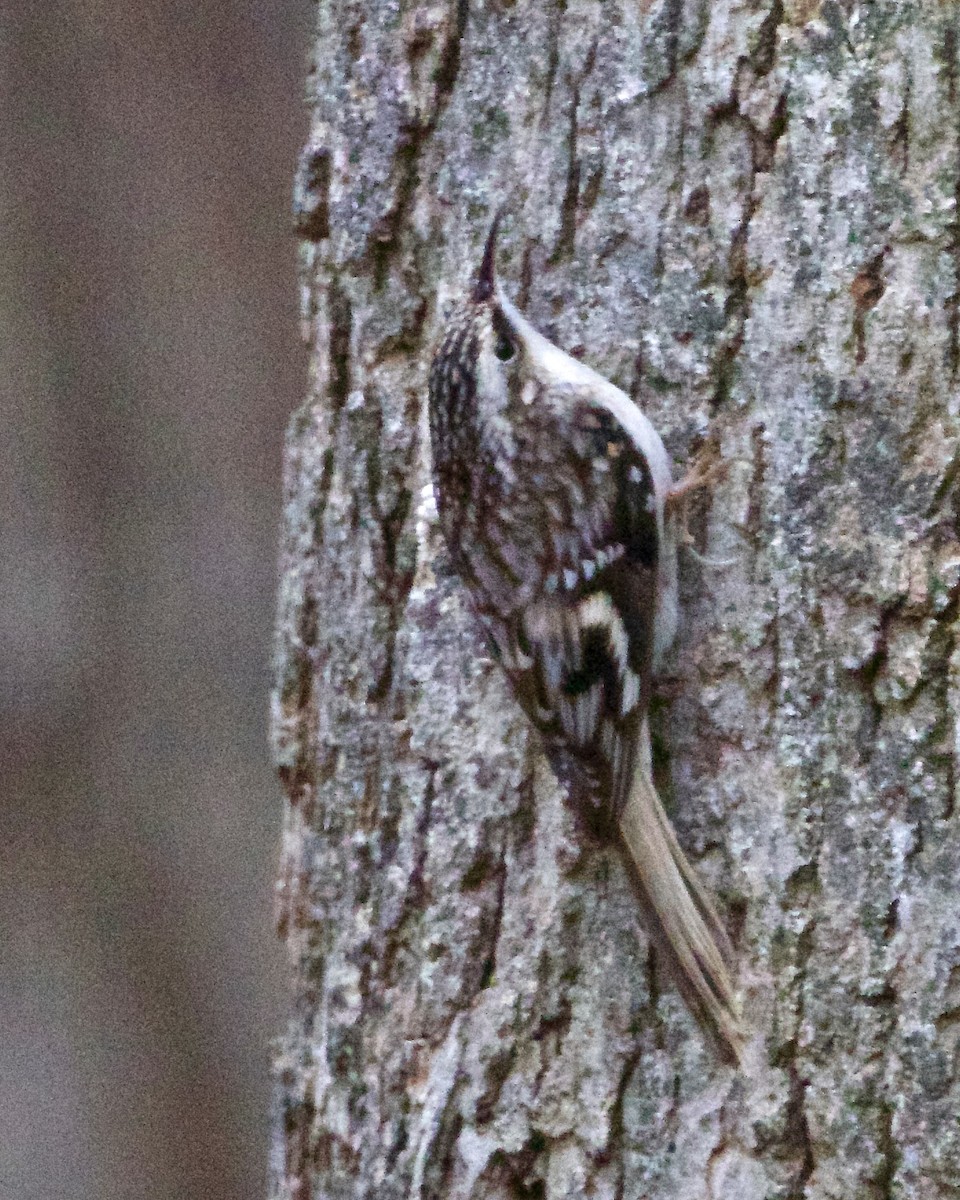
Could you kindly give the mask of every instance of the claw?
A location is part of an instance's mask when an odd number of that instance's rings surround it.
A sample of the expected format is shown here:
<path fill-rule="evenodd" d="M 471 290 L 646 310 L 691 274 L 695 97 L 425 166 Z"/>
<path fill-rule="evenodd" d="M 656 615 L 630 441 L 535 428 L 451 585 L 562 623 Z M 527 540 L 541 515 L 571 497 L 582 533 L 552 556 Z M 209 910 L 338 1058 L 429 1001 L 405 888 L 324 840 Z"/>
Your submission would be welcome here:
<path fill-rule="evenodd" d="M 711 487 L 726 475 L 729 464 L 719 458 L 719 454 L 714 445 L 707 445 L 696 455 L 690 468 L 681 480 L 672 487 L 666 496 L 666 505 L 668 509 L 681 504 L 685 513 L 687 500 L 693 492 Z"/>
<path fill-rule="evenodd" d="M 711 488 L 727 474 L 729 464 L 721 459 L 715 445 L 709 444 L 697 453 L 688 471 L 667 493 L 665 506 L 668 517 L 676 514 L 678 519 L 677 532 L 679 542 L 695 560 L 703 566 L 720 569 L 734 565 L 734 559 L 718 560 L 705 557 L 693 548 L 695 541 L 688 528 L 690 498 L 695 492 Z"/>

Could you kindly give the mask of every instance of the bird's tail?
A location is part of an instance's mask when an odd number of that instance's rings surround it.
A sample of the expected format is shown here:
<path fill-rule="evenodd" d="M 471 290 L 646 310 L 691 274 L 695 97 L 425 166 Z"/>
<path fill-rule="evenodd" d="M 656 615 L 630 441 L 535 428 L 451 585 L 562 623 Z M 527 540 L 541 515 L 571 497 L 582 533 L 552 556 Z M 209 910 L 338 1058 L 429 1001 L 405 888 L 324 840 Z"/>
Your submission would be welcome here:
<path fill-rule="evenodd" d="M 644 763 L 637 766 L 631 790 L 619 818 L 619 829 L 633 867 L 631 873 L 644 910 L 645 924 L 689 1008 L 723 1060 L 737 1066 L 742 1058 L 743 1030 L 732 976 L 733 948 L 710 899 L 682 851 Z"/>

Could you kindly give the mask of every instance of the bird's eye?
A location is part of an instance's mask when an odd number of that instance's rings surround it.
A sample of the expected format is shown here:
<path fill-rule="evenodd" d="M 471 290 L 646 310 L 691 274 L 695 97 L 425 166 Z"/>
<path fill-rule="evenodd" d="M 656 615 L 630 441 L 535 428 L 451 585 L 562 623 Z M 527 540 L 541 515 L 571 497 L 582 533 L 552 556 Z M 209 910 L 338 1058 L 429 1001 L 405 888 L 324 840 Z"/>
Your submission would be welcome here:
<path fill-rule="evenodd" d="M 511 340 L 504 333 L 499 332 L 496 337 L 494 348 L 495 356 L 503 363 L 509 362 L 515 357 L 516 349 Z"/>

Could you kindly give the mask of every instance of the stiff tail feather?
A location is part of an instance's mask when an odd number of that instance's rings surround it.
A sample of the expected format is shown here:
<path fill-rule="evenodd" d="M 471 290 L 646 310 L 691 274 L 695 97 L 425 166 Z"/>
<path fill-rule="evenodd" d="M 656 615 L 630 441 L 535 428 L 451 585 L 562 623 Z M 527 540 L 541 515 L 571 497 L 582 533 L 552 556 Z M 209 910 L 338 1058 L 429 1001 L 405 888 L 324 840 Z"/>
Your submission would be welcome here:
<path fill-rule="evenodd" d="M 631 873 L 644 910 L 645 924 L 689 1008 L 724 1061 L 737 1066 L 742 1060 L 743 1030 L 732 976 L 733 948 L 712 903 L 680 847 L 645 765 L 638 765 L 627 801 L 619 817 L 619 828 L 633 868 Z"/>

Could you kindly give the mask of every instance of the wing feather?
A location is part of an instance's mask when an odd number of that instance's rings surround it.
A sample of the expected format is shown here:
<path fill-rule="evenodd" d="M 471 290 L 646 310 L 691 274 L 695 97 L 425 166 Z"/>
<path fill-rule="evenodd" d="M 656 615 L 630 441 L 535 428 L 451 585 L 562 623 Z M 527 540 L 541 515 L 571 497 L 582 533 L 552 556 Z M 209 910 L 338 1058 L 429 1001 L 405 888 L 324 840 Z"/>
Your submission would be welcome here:
<path fill-rule="evenodd" d="M 587 516 L 580 530 L 581 542 L 572 548 L 568 537 L 549 565 L 541 600 L 515 614 L 499 633 L 500 656 L 524 708 L 548 740 L 573 753 L 590 776 L 608 818 L 618 818 L 629 794 L 641 724 L 649 702 L 658 555 L 658 530 L 652 480 L 645 459 L 624 428 L 605 410 L 583 404 L 576 414 L 580 469 L 576 482 Z"/>

